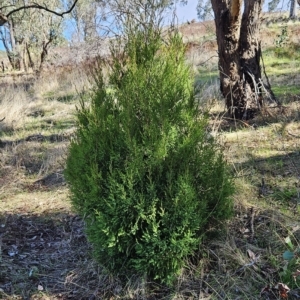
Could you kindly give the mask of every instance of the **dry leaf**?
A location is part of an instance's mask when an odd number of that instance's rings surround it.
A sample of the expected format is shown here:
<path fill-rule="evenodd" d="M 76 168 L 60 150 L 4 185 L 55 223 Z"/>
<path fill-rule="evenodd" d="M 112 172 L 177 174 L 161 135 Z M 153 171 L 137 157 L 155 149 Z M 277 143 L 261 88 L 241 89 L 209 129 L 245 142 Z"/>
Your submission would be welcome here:
<path fill-rule="evenodd" d="M 288 293 L 290 290 L 288 286 L 282 283 L 279 283 L 274 287 L 279 290 L 279 294 L 282 299 L 287 299 L 288 297 Z"/>
<path fill-rule="evenodd" d="M 39 291 L 43 291 L 44 290 L 43 286 L 39 285 L 38 284 L 38 289 Z"/>
<path fill-rule="evenodd" d="M 298 270 L 291 275 L 295 278 L 293 279 L 296 280 L 296 277 L 300 276 L 300 271 L 297 269 Z"/>
<path fill-rule="evenodd" d="M 248 249 L 247 252 L 248 255 L 250 259 L 254 261 L 255 259 L 256 261 L 256 256 L 252 250 Z"/>

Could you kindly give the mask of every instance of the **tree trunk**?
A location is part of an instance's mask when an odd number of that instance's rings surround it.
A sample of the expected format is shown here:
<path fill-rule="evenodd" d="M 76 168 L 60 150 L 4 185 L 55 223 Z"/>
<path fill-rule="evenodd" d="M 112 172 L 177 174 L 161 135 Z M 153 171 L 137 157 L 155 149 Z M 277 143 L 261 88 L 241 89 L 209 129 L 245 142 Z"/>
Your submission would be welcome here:
<path fill-rule="evenodd" d="M 88 42 L 94 40 L 97 35 L 97 26 L 96 21 L 97 15 L 97 8 L 96 4 L 90 4 L 90 6 L 87 11 L 84 18 L 84 30 L 83 28 L 84 34 L 84 38 L 85 42 Z"/>
<path fill-rule="evenodd" d="M 27 56 L 28 56 L 29 66 L 33 71 L 34 69 L 34 67 L 35 65 L 33 60 L 32 57 L 30 50 L 30 46 L 27 42 L 25 45 Z"/>
<path fill-rule="evenodd" d="M 13 69 L 16 69 L 18 64 L 17 63 L 16 45 L 15 36 L 15 32 L 14 28 L 13 19 L 12 21 L 8 21 L 9 28 L 10 40 L 11 49 L 9 52 L 9 56 L 8 54 L 9 60 Z"/>
<path fill-rule="evenodd" d="M 23 39 L 18 40 L 16 37 L 15 32 L 15 26 L 14 21 L 13 19 L 8 21 L 9 27 L 10 41 L 11 49 L 8 54 L 8 57 L 13 69 L 16 70 L 23 70 L 24 66 L 23 65 Z"/>
<path fill-rule="evenodd" d="M 22 58 L 23 62 L 24 71 L 27 72 L 28 72 L 28 66 L 26 52 L 26 43 L 23 48 Z"/>
<path fill-rule="evenodd" d="M 242 0 L 211 0 L 215 16 L 216 31 L 219 56 L 220 86 L 221 91 L 225 99 L 227 108 L 232 116 L 239 119 L 248 119 L 253 118 L 255 113 L 260 110 L 263 103 L 262 92 L 263 87 L 261 79 L 260 57 L 261 57 L 260 33 L 261 15 L 263 0 L 245 0 L 243 15 L 241 15 Z"/>
<path fill-rule="evenodd" d="M 297 1 L 295 0 L 291 0 L 290 7 L 290 13 L 289 17 L 292 19 L 296 18 L 297 16 Z"/>

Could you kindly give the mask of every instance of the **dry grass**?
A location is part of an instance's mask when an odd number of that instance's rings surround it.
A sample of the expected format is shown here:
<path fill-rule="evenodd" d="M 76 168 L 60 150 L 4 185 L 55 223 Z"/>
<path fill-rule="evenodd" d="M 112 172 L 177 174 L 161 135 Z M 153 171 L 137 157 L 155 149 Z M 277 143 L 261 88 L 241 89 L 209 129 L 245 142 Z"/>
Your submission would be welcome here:
<path fill-rule="evenodd" d="M 3 88 L 2 87 L 0 96 L 1 98 L 0 115 L 0 119 L 6 118 L 0 124 L 1 130 L 10 128 L 12 129 L 20 124 L 24 123 L 24 119 L 25 117 L 24 113 L 27 109 L 30 104 L 30 99 L 27 98 L 23 90 L 17 89 L 11 94 L 11 86 L 7 86 Z"/>
<path fill-rule="evenodd" d="M 71 72 L 68 70 L 56 73 L 51 73 L 44 75 L 36 80 L 32 75 L 25 76 L 23 75 L 18 76 L 16 75 L 8 76 L 2 79 L 0 94 L 0 120 L 5 118 L 0 124 L 0 128 L 2 132 L 15 131 L 21 131 L 25 129 L 26 134 L 30 134 L 30 127 L 35 130 L 32 131 L 37 133 L 37 129 L 49 131 L 49 129 L 59 129 L 60 124 L 63 128 L 64 122 L 69 129 L 69 122 L 74 120 L 73 116 L 75 107 L 75 103 L 78 103 L 79 95 L 91 88 L 91 84 L 83 70 L 79 69 Z"/>

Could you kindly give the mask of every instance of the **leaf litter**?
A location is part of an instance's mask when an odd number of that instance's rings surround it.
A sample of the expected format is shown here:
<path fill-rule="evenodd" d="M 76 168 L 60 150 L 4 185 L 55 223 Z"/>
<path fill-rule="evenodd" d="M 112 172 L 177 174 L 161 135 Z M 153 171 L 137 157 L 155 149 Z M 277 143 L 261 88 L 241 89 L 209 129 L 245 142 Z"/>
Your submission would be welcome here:
<path fill-rule="evenodd" d="M 78 266 L 80 261 L 84 262 L 89 256 L 89 249 L 83 229 L 83 223 L 81 219 L 75 215 L 70 214 L 36 215 L 27 215 L 9 214 L 7 213 L 0 218 L 1 222 L 0 233 L 1 239 L 0 282 L 0 292 L 10 295 L 21 295 L 25 300 L 35 291 L 50 291 L 55 294 L 66 293 L 66 275 L 75 270 Z"/>

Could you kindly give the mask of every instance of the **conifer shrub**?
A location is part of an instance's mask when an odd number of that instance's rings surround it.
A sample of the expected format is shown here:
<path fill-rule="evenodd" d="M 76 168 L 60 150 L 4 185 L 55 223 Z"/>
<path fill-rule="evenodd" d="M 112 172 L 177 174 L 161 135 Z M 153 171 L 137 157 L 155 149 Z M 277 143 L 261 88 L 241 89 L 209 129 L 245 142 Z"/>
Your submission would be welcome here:
<path fill-rule="evenodd" d="M 199 111 L 194 97 L 193 76 L 184 59 L 185 48 L 181 38 L 176 34 L 171 34 L 163 40 L 159 32 L 150 29 L 140 31 L 128 37 L 122 51 L 123 60 L 112 51 L 113 62 L 108 82 L 104 80 L 100 66 L 97 71 L 97 88 L 88 106 L 83 100 L 77 111 L 78 125 L 76 135 L 70 146 L 66 170 L 66 178 L 70 185 L 71 199 L 74 207 L 85 219 L 87 236 L 93 247 L 95 258 L 113 273 L 131 272 L 169 283 L 183 266 L 186 258 L 198 248 L 207 228 L 229 218 L 232 212 L 232 201 L 233 185 L 221 149 L 215 141 L 207 135 L 207 116 Z"/>

